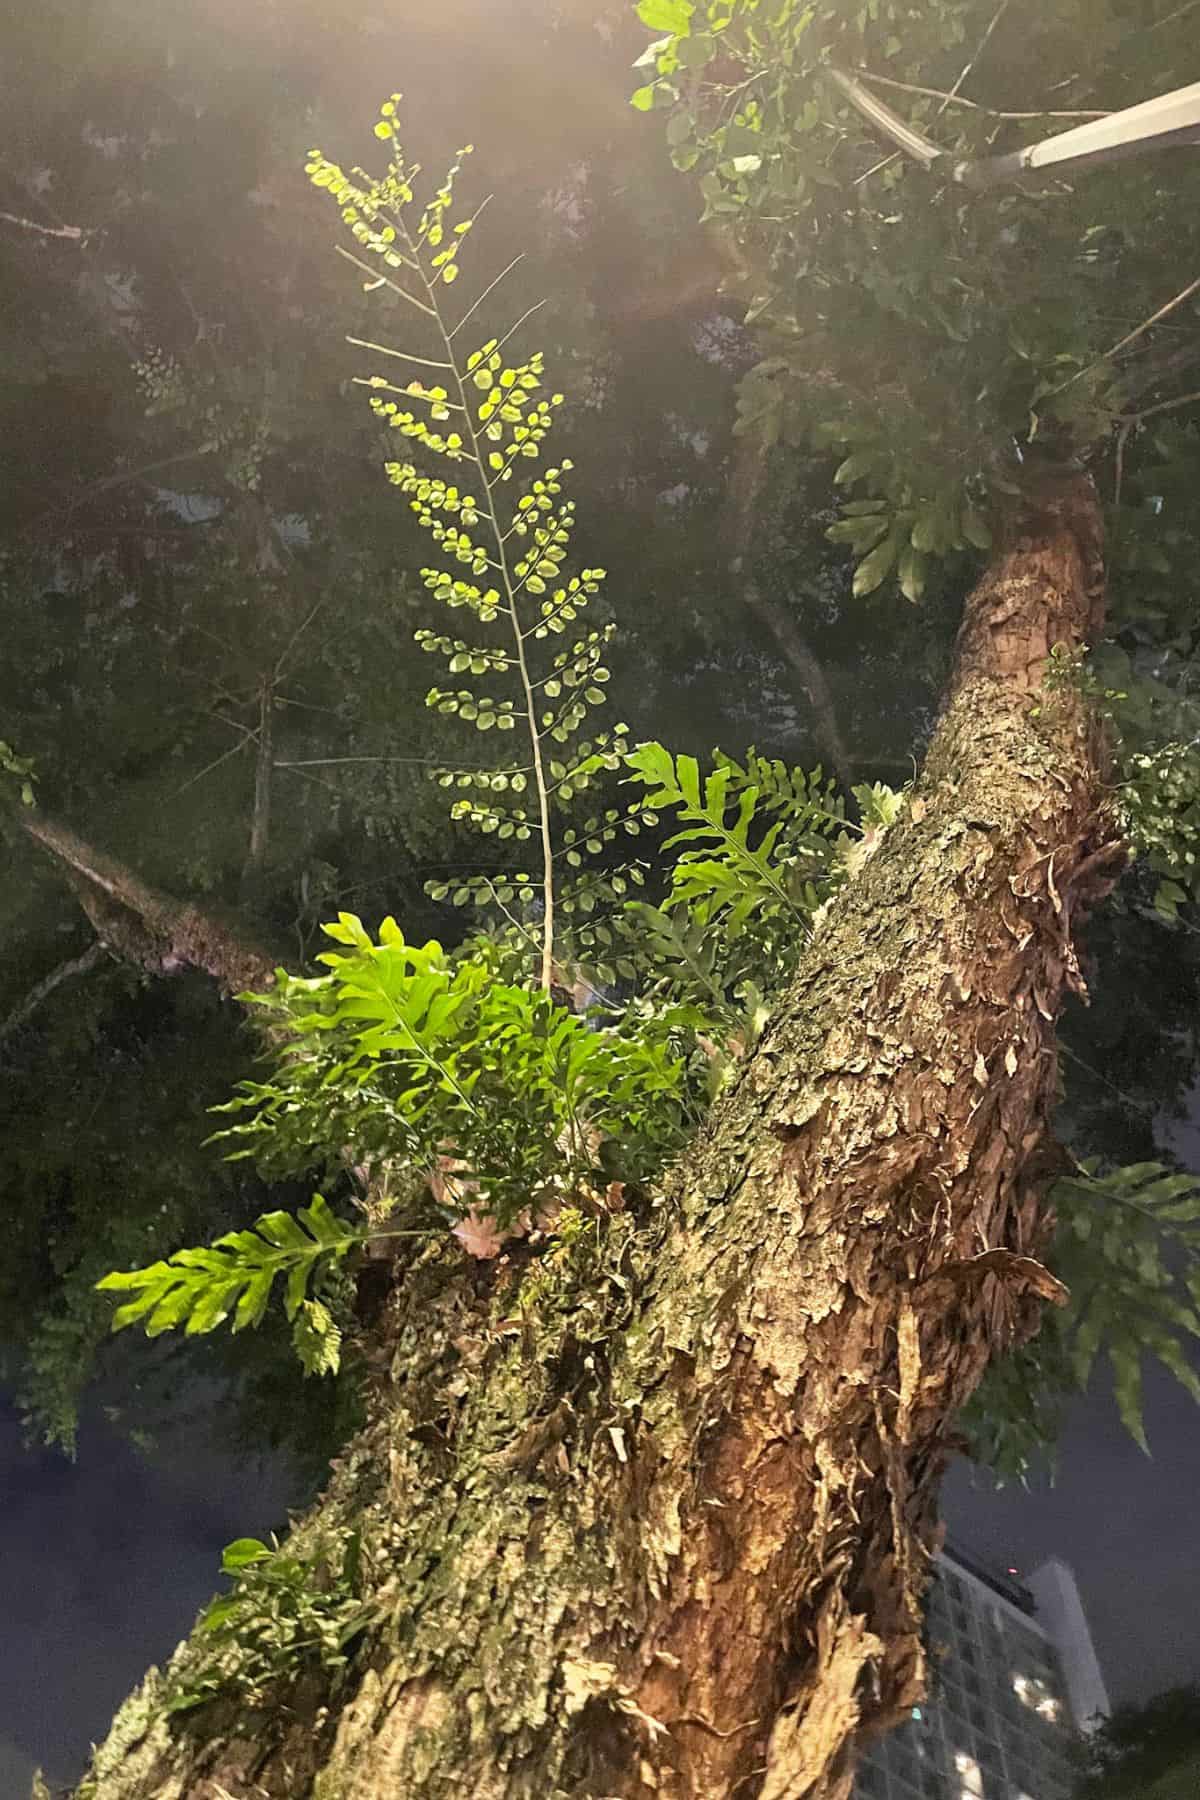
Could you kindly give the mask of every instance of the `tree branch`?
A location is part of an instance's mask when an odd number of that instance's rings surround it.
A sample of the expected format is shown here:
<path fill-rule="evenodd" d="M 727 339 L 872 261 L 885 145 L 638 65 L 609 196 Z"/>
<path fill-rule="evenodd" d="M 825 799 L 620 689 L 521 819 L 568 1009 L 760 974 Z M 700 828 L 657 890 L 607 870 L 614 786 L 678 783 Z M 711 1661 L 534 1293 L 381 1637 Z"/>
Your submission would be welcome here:
<path fill-rule="evenodd" d="M 30 530 L 56 521 L 69 519 L 91 500 L 115 487 L 135 483 L 161 471 L 201 458 L 212 453 L 212 447 L 203 445 L 158 459 L 130 470 L 120 471 L 90 484 L 63 505 L 55 506 L 32 522 Z"/>
<path fill-rule="evenodd" d="M 1008 6 L 1010 0 L 1000 0 L 1000 3 L 988 24 L 974 52 L 961 70 L 950 91 L 943 96 L 935 117 L 940 117 L 951 103 L 957 101 L 961 87 L 974 68 Z M 902 151 L 896 150 L 877 162 L 861 175 L 856 177 L 853 185 L 857 186 L 896 160 Z"/>
<path fill-rule="evenodd" d="M 1132 425 L 1138 424 L 1148 418 L 1169 410 L 1189 404 L 1200 402 L 1200 390 L 1194 390 L 1177 397 L 1161 402 L 1133 413 L 1120 416 L 1120 423 L 1127 428 Z"/>
<path fill-rule="evenodd" d="M 0 1024 L 0 1045 L 21 1029 L 34 1015 L 46 999 L 63 984 L 86 974 L 99 965 L 109 954 L 107 946 L 97 939 L 83 954 L 59 964 L 37 984 Z"/>
<path fill-rule="evenodd" d="M 151 974 L 172 973 L 186 966 L 206 971 L 228 996 L 271 984 L 276 959 L 260 945 L 212 912 L 154 889 L 124 863 L 99 850 L 37 808 L 13 809 L 12 820 L 62 867 L 104 946 Z"/>
<path fill-rule="evenodd" d="M 1047 398 L 1059 394 L 1115 357 L 1200 290 L 1200 277 L 1199 276 L 1105 352 L 1051 391 Z"/>
<path fill-rule="evenodd" d="M 1175 22 L 1195 10 L 1200 0 L 1186 0 L 1186 3 L 1178 7 L 1175 11 L 1156 21 L 1146 28 L 1146 36 Z"/>
<path fill-rule="evenodd" d="M 274 681 L 265 677 L 260 689 L 259 720 L 253 810 L 248 850 L 241 877 L 241 894 L 244 902 L 250 900 L 259 888 L 267 854 L 270 826 L 273 772 L 272 721 L 274 698 Z"/>

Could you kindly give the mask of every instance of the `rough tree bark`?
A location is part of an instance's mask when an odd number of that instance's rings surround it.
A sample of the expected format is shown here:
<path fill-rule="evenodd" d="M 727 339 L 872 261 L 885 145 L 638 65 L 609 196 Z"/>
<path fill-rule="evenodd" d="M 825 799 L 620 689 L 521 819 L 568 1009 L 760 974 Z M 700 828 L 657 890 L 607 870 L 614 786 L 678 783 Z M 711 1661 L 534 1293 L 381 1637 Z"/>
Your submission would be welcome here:
<path fill-rule="evenodd" d="M 1094 642 L 1102 611 L 1098 513 L 1088 482 L 1046 476 L 1017 529 L 967 602 L 951 690 L 909 807 L 820 925 L 764 1038 L 648 1217 L 615 1216 L 526 1260 L 466 1269 L 452 1240 L 419 1250 L 398 1277 L 376 1331 L 373 1414 L 291 1542 L 305 1556 L 348 1525 L 362 1531 L 364 1580 L 378 1609 L 339 1691 L 310 1669 L 252 1708 L 232 1662 L 230 1696 L 169 1722 L 156 1714 L 164 1679 L 155 1671 L 122 1711 L 79 1794 L 91 1800 L 304 1800 L 602 1800 L 846 1800 L 856 1734 L 895 1723 L 923 1693 L 922 1602 L 953 1418 L 995 1352 L 1035 1330 L 1041 1302 L 1062 1296 L 1040 1261 L 1052 1224 L 1041 1196 L 1054 1158 L 1049 1125 L 1057 1085 L 1054 1021 L 1067 992 L 1083 987 L 1072 939 L 1082 912 L 1109 888 L 1121 863 L 1101 741 L 1076 690 L 1045 691 L 1041 675 L 1051 645 Z M 168 1675 L 185 1680 L 196 1648 L 178 1650 Z"/>

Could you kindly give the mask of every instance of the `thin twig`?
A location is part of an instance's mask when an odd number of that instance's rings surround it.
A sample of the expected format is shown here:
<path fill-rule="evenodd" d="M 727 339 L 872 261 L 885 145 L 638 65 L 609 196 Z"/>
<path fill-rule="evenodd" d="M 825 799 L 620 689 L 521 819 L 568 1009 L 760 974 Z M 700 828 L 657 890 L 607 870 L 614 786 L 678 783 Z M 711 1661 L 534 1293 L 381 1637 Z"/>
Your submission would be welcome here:
<path fill-rule="evenodd" d="M 963 68 L 939 111 L 939 115 L 958 94 L 965 80 L 975 67 L 1009 4 L 1009 0 L 1001 0 L 983 34 L 975 51 Z"/>
<path fill-rule="evenodd" d="M 245 747 L 246 740 L 242 740 L 217 757 L 168 796 L 168 803 L 172 802 L 180 797 L 192 787 L 231 758 L 240 754 Z"/>
<path fill-rule="evenodd" d="M 370 278 L 373 286 L 386 286 L 425 316 L 434 317 L 433 309 L 413 296 L 399 284 L 386 275 L 357 258 L 342 246 L 335 246 L 337 253 Z"/>
<path fill-rule="evenodd" d="M 1195 10 L 1200 0 L 1186 0 L 1186 4 L 1180 6 L 1174 12 L 1167 15 L 1146 28 L 1146 35 L 1163 28 Z"/>
<path fill-rule="evenodd" d="M 980 104 L 954 93 L 908 83 L 883 76 L 859 66 L 857 72 L 864 79 L 874 84 L 922 96 L 944 100 L 944 106 L 952 105 L 980 112 L 994 118 L 1006 120 L 1027 120 L 1047 118 L 1090 120 L 1110 116 L 1109 112 L 1101 109 L 1072 111 L 1043 109 L 1024 111 L 1000 110 Z"/>
<path fill-rule="evenodd" d="M 501 270 L 452 329 L 446 334 L 448 341 L 452 341 L 457 334 L 469 321 L 496 288 L 523 259 L 523 253 L 518 253 L 505 268 Z"/>
<path fill-rule="evenodd" d="M 950 91 L 944 95 L 934 117 L 941 117 L 949 105 L 957 100 L 962 84 L 975 66 L 1008 5 L 1010 0 L 1000 0 L 1000 4 L 986 28 L 974 53 L 960 72 Z M 852 185 L 858 186 L 899 158 L 902 153 L 897 150 L 884 157 L 855 180 Z"/>
<path fill-rule="evenodd" d="M 1117 355 L 1192 296 L 1200 291 L 1200 277 L 1197 278 L 1100 356 L 1042 397 L 1048 398 L 1061 393 Z"/>
<path fill-rule="evenodd" d="M 1150 417 L 1178 407 L 1200 401 L 1200 390 L 1195 390 L 1166 401 L 1161 402 L 1132 414 L 1121 415 L 1121 423 L 1128 427 L 1140 423 Z"/>
<path fill-rule="evenodd" d="M 25 998 L 0 1024 L 0 1044 L 23 1026 L 54 991 L 65 982 L 88 973 L 108 955 L 107 947 L 98 939 L 80 956 L 60 963 L 29 992 Z"/>
<path fill-rule="evenodd" d="M 47 237 L 77 241 L 83 240 L 86 234 L 83 228 L 72 226 L 48 226 L 5 211 L 0 211 L 0 220 L 18 227 Z"/>
<path fill-rule="evenodd" d="M 332 717 L 338 717 L 338 709 L 300 700 L 293 697 L 280 694 L 277 698 L 277 704 L 281 706 L 289 706 L 320 713 Z"/>
<path fill-rule="evenodd" d="M 345 341 L 351 345 L 376 353 L 394 357 L 424 366 L 443 370 L 452 369 L 454 365 L 443 360 L 424 357 L 353 337 L 347 337 Z"/>
<path fill-rule="evenodd" d="M 546 300 L 542 299 L 536 302 L 528 308 L 498 342 L 496 346 L 496 352 L 501 351 L 508 342 L 528 319 L 546 304 Z"/>
<path fill-rule="evenodd" d="M 1130 431 L 1135 421 L 1127 420 L 1118 433 L 1116 447 L 1113 504 L 1114 511 L 1120 507 L 1122 493 L 1125 449 Z"/>
<path fill-rule="evenodd" d="M 504 915 L 512 926 L 528 939 L 533 948 L 540 955 L 542 947 L 539 940 L 516 915 L 510 912 L 506 905 L 499 900 L 496 888 L 490 877 L 484 875 L 483 880 L 491 894 L 492 901 Z"/>
<path fill-rule="evenodd" d="M 899 159 L 901 151 L 894 151 L 879 160 L 855 179 L 852 185 L 857 186 L 862 184 L 874 175 Z"/>
<path fill-rule="evenodd" d="M 446 768 L 446 758 L 433 758 L 402 756 L 357 756 L 350 756 L 281 761 L 275 761 L 276 768 L 291 769 L 349 764 L 405 764 L 415 766 Z M 465 764 L 457 763 L 456 767 L 496 773 L 492 764 Z M 524 765 L 499 771 L 508 775 L 531 772 L 532 765 Z"/>
<path fill-rule="evenodd" d="M 323 608 L 325 601 L 322 597 L 314 605 L 308 614 L 293 633 L 276 662 L 273 680 L 278 681 L 282 676 L 285 664 L 295 646 Z"/>
<path fill-rule="evenodd" d="M 313 775 L 300 768 L 290 768 L 285 764 L 277 763 L 273 766 L 286 768 L 300 779 L 314 785 L 322 787 L 337 797 L 342 798 L 340 791 L 334 783 L 318 776 Z"/>
<path fill-rule="evenodd" d="M 64 508 L 55 508 L 43 516 L 39 524 L 58 516 L 69 517 L 93 498 L 117 486 L 134 483 L 166 469 L 202 458 L 212 453 L 212 446 L 201 445 L 156 460 L 127 471 L 121 471 L 88 485 Z"/>
<path fill-rule="evenodd" d="M 258 743 L 258 735 L 255 729 L 212 708 L 198 708 L 202 714 L 213 719 L 242 734 L 243 741 Z M 245 704 L 245 701 L 236 699 L 232 696 L 220 696 L 229 699 L 231 704 Z"/>
<path fill-rule="evenodd" d="M 403 387 L 387 382 L 381 377 L 353 377 L 353 384 L 366 386 L 375 389 L 382 387 L 384 391 L 406 398 L 423 399 L 445 407 L 449 411 L 465 412 L 466 408 L 457 403 L 433 394 L 423 389 L 416 383 Z"/>
<path fill-rule="evenodd" d="M 262 679 L 259 697 L 259 723 L 252 819 L 247 854 L 242 873 L 243 898 L 250 898 L 266 859 L 270 832 L 273 764 L 272 753 L 272 723 L 275 677 Z"/>
<path fill-rule="evenodd" d="M 1136 1100 L 1081 1057 L 1068 1046 L 1060 1041 L 1059 1049 L 1062 1054 L 1106 1087 L 1135 1112 L 1143 1112 L 1149 1110 L 1145 1102 Z"/>
<path fill-rule="evenodd" d="M 475 212 L 471 217 L 469 223 L 473 227 L 486 208 L 490 205 L 494 195 L 488 194 L 482 199 L 477 207 Z"/>

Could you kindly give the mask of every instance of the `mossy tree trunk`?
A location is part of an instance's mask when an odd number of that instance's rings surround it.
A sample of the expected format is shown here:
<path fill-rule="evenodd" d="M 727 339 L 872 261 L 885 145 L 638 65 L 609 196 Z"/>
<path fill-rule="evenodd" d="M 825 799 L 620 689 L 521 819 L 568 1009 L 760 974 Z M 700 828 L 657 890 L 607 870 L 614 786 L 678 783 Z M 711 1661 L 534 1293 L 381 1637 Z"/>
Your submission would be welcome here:
<path fill-rule="evenodd" d="M 923 1693 L 922 1603 L 953 1419 L 994 1353 L 1035 1330 L 1041 1301 L 1061 1296 L 1040 1261 L 1052 1225 L 1043 1202 L 1057 1077 L 1054 1022 L 1068 990 L 1083 988 L 1072 937 L 1082 912 L 1110 887 L 1121 863 L 1100 741 L 1079 692 L 1041 686 L 1050 646 L 1094 642 L 1102 608 L 1097 507 L 1086 481 L 1049 476 L 967 604 L 952 687 L 909 807 L 819 927 L 767 1032 L 648 1218 L 619 1215 L 554 1242 L 540 1260 L 468 1268 L 450 1239 L 402 1269 L 378 1326 L 373 1417 L 292 1539 L 299 1555 L 348 1525 L 362 1530 L 364 1578 L 378 1610 L 338 1691 L 312 1670 L 270 1692 L 256 1710 L 232 1666 L 229 1696 L 171 1722 L 156 1718 L 157 1674 L 124 1709 L 79 1794 L 94 1800 L 394 1799 L 845 1800 L 856 1734 L 898 1721 Z M 170 1674 L 183 1680 L 196 1649 L 180 1649 Z"/>

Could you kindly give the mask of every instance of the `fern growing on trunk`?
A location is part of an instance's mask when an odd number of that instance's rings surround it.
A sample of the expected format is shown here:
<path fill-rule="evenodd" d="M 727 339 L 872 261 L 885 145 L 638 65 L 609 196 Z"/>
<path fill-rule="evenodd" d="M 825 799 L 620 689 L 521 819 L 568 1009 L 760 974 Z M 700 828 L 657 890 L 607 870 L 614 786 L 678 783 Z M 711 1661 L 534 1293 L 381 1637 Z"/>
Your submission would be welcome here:
<path fill-rule="evenodd" d="M 274 1212 L 204 1248 L 104 1277 L 103 1289 L 126 1295 L 113 1326 L 208 1333 L 231 1318 L 235 1331 L 260 1323 L 277 1274 L 287 1275 L 286 1309 L 305 1370 L 325 1373 L 339 1362 L 337 1323 L 320 1294 L 337 1263 L 372 1240 L 457 1233 L 474 1256 L 493 1257 L 509 1237 L 578 1204 L 597 1211 L 649 1186 L 696 1126 L 707 1094 L 749 1047 L 768 1013 L 763 991 L 782 981 L 832 880 L 847 821 L 828 783 L 750 754 L 745 769 L 721 756 L 701 795 L 699 766 L 654 744 L 627 751 L 624 730 L 580 736 L 592 709 L 603 703 L 610 624 L 584 631 L 579 622 L 604 578 L 601 568 L 566 569 L 575 511 L 562 489 L 571 464 L 544 467 L 543 452 L 562 394 L 544 394 L 541 353 L 509 362 L 506 347 L 531 314 L 467 352 L 461 335 L 509 271 L 505 269 L 452 321 L 445 309 L 476 214 L 454 220 L 454 191 L 465 150 L 419 213 L 411 166 L 396 143 L 395 96 L 383 105 L 375 133 L 393 147 L 386 175 L 349 174 L 314 150 L 305 166 L 311 182 L 332 194 L 363 255 L 344 251 L 352 264 L 422 321 L 430 341 L 420 351 L 349 340 L 424 373 L 405 381 L 364 375 L 376 417 L 420 452 L 424 462 L 388 459 L 385 470 L 443 556 L 421 574 L 434 599 L 474 621 L 471 639 L 423 628 L 414 635 L 464 685 L 431 687 L 429 707 L 521 743 L 514 756 L 437 774 L 457 794 L 450 815 L 503 845 L 534 848 L 534 861 L 431 886 L 433 896 L 500 912 L 508 923 L 498 938 L 474 935 L 455 951 L 410 944 L 391 918 L 375 940 L 351 913 L 326 926 L 325 974 L 310 979 L 279 970 L 269 993 L 249 997 L 267 1018 L 276 1050 L 266 1079 L 241 1083 L 220 1138 L 277 1175 L 349 1163 L 369 1174 L 372 1220 L 358 1229 L 329 1215 L 319 1195 L 299 1223 Z M 656 872 L 661 907 L 631 896 L 651 875 L 651 861 L 618 863 L 613 841 L 659 825 L 658 806 L 682 828 L 660 848 L 688 847 Z M 627 771 L 633 802 L 582 818 L 577 800 L 606 772 Z M 699 951 L 679 938 L 672 915 L 684 907 L 705 940 Z M 596 980 L 610 989 L 607 1005 L 586 1017 Z M 571 972 L 584 999 L 567 1008 L 561 982 Z M 437 462 L 460 466 L 457 482 L 437 472 Z"/>
<path fill-rule="evenodd" d="M 429 1238 L 451 1226 L 476 1258 L 495 1257 L 505 1236 L 530 1236 L 503 1313 L 487 1377 L 456 1391 L 455 1469 L 391 1490 L 387 1569 L 426 1568 L 424 1544 L 444 1550 L 437 1482 L 468 1478 L 466 1574 L 529 1539 L 528 1496 L 555 1514 L 563 1561 L 548 1594 L 556 1624 L 515 1603 L 507 1624 L 523 1691 L 549 1695 L 540 1792 L 581 1752 L 632 1757 L 635 1737 L 588 1738 L 591 1700 L 668 1738 L 698 1672 L 731 1718 L 779 1715 L 767 1751 L 784 1772 L 821 1767 L 843 1793 L 845 1728 L 817 1743 L 825 1698 L 888 1652 L 892 1706 L 909 1703 L 919 1675 L 915 1523 L 896 1541 L 902 1451 L 928 1510 L 945 1415 L 972 1391 L 988 1350 L 1024 1324 L 1029 1294 L 1066 1295 L 1028 1253 L 1024 1162 L 1009 1165 L 1007 1143 L 1037 1143 L 1048 1104 L 1050 1027 L 1065 981 L 1060 937 L 1024 878 L 1071 846 L 1068 874 L 1085 900 L 1095 892 L 1098 769 L 1068 700 L 1039 723 L 1023 680 L 973 667 L 969 647 L 932 758 L 970 778 L 967 798 L 934 776 L 911 794 L 859 788 L 863 840 L 853 847 L 830 785 L 751 754 L 704 777 L 693 759 L 578 735 L 603 694 L 605 629 L 562 641 L 598 589 L 602 571 L 564 572 L 574 515 L 557 467 L 535 472 L 560 396 L 542 397 L 542 360 L 505 361 L 510 332 L 462 356 L 445 305 L 474 217 L 451 221 L 456 166 L 413 226 L 412 169 L 398 151 L 379 182 L 312 154 L 309 177 L 333 193 L 369 262 L 350 260 L 424 320 L 440 356 L 366 346 L 434 374 L 404 382 L 366 376 L 377 416 L 430 457 L 466 467 L 469 489 L 403 460 L 386 469 L 450 563 L 422 572 L 434 597 L 474 618 L 478 641 L 425 631 L 419 642 L 477 685 L 431 690 L 429 705 L 529 746 L 496 768 L 443 771 L 458 817 L 501 841 L 536 846 L 536 868 L 465 884 L 451 897 L 515 908 L 509 943 L 410 946 L 390 919 L 374 941 L 352 914 L 341 915 L 320 977 L 281 977 L 261 1003 L 275 1014 L 276 1068 L 231 1104 L 238 1143 L 294 1169 L 346 1155 L 419 1178 L 373 1236 Z M 248 1702 L 316 1662 L 336 1693 L 361 1630 L 388 1641 L 401 1612 L 335 1508 L 287 1551 L 243 1539 L 226 1554 L 235 1593 L 213 1609 L 165 1688 L 179 1710 L 233 1688 Z M 278 1275 L 307 1368 L 336 1363 L 336 1322 L 320 1298 L 323 1277 L 369 1236 L 314 1205 L 100 1284 L 131 1295 L 113 1323 L 200 1331 L 257 1324 Z M 604 856 L 616 818 L 555 831 L 555 817 L 605 768 L 624 767 L 677 826 L 658 906 L 626 902 L 609 871 L 613 960 L 627 997 L 596 1021 L 556 1003 L 556 862 Z M 1096 1241 L 1053 1356 L 1081 1380 L 1096 1346 L 1087 1306 L 1108 1283 L 1115 1248 L 1089 1224 L 1094 1201 L 1124 1201 L 1146 1225 L 1101 1320 L 1120 1367 L 1134 1352 L 1135 1305 L 1154 1304 L 1154 1349 L 1171 1368 L 1195 1311 L 1175 1290 L 1174 1256 L 1195 1251 L 1195 1184 L 1147 1167 L 1063 1183 L 1067 1251 Z M 779 1408 L 781 1381 L 842 1465 L 861 1558 L 902 1547 L 885 1641 L 863 1636 L 848 1575 L 829 1590 L 803 1687 L 781 1707 L 767 1634 L 754 1633 L 757 1687 L 731 1712 L 718 1680 L 731 1630 L 829 1579 L 831 1538 L 803 1436 Z M 1010 959 L 1007 895 L 1026 901 L 1038 1006 L 1008 1014 L 1003 1082 L 978 1051 L 999 1004 L 985 984 Z M 452 1683 L 476 1597 L 452 1585 L 403 1613 L 407 1656 L 421 1605 L 428 1617 L 413 1665 Z M 604 1509 L 636 1473 L 638 1556 L 671 1540 L 676 1600 L 630 1560 Z M 697 1619 L 687 1597 L 727 1555 L 730 1512 L 762 1578 Z M 734 1791 L 741 1723 L 684 1747 L 692 1792 Z M 753 1066 L 668 1184 L 659 1178 L 702 1110 L 705 1060 L 717 1077 L 743 1057 Z M 1020 591 L 1049 609 L 1054 589 L 1016 551 L 971 601 L 983 613 Z M 966 1142 L 1002 1177 L 994 1247 L 976 1256 L 979 1197 L 959 1150 Z M 605 1369 L 567 1397 L 556 1385 L 588 1308 Z M 444 1246 L 424 1246 L 407 1272 L 417 1295 L 468 1287 Z M 1049 732 L 1073 783 L 1030 800 L 1026 770 Z M 862 1253 L 853 1299 L 827 1304 L 833 1237 Z M 1035 552 L 1062 561 L 1066 601 L 1086 613 L 1073 535 L 1063 530 Z M 981 816 L 996 820 L 996 844 L 965 873 L 954 846 Z M 973 1286 L 980 1277 L 1008 1283 L 1010 1316 L 983 1322 Z M 666 1608 L 639 1627 L 654 1656 L 610 1648 L 651 1595 Z M 691 1477 L 704 1466 L 731 1470 L 718 1521 Z M 593 1617 L 597 1591 L 581 1542 L 615 1593 L 612 1613 Z M 428 1477 L 436 1450 L 414 1429 L 404 1453 Z M 926 1188 L 948 1220 L 921 1237 Z M 950 981 L 961 1002 L 953 1013 L 927 1004 Z M 847 872 L 863 875 L 829 912 L 824 906 Z M 926 1127 L 897 1126 L 895 1092 Z M 485 1742 L 490 1778 L 509 1718 Z M 921 1280 L 895 1274 L 921 1243 Z M 771 1043 L 753 1046 L 772 1005 L 779 1009 Z M 794 1351 L 799 1318 L 816 1377 Z M 375 129 L 394 145 L 394 100 Z M 585 1491 L 595 1542 L 572 1510 Z M 475 1767 L 475 1741 L 447 1751 Z"/>
<path fill-rule="evenodd" d="M 473 621 L 473 640 L 425 629 L 416 635 L 424 651 L 445 657 L 448 673 L 472 684 L 433 686 L 427 705 L 487 730 L 520 734 L 523 752 L 491 769 L 443 770 L 442 781 L 461 790 L 450 815 L 499 840 L 536 841 L 539 866 L 533 878 L 524 869 L 498 884 L 483 875 L 462 885 L 455 898 L 512 904 L 531 919 L 540 893 L 539 980 L 549 990 L 554 970 L 556 805 L 568 805 L 602 767 L 615 767 L 623 726 L 585 742 L 579 736 L 591 710 L 604 702 L 609 672 L 602 659 L 613 625 L 583 631 L 579 623 L 605 575 L 599 567 L 567 572 L 575 505 L 563 492 L 571 462 L 543 467 L 543 451 L 564 395 L 545 392 L 542 352 L 508 361 L 507 347 L 537 307 L 528 309 L 505 333 L 464 352 L 462 333 L 515 265 L 515 259 L 453 320 L 447 306 L 470 233 L 481 210 L 455 218 L 455 182 L 470 146 L 461 151 L 434 196 L 413 219 L 416 166 L 407 162 L 397 140 L 395 95 L 383 105 L 375 133 L 393 148 L 386 174 L 377 179 L 356 168 L 350 175 L 315 150 L 305 168 L 313 184 L 332 193 L 357 243 L 377 267 L 344 249 L 341 253 L 424 321 L 431 354 L 352 340 L 361 347 L 427 373 L 396 381 L 378 373 L 363 377 L 376 417 L 423 454 L 423 463 L 390 459 L 384 467 L 445 559 L 420 571 L 427 589 L 450 609 L 465 609 Z M 436 460 L 461 467 L 471 487 L 430 472 Z M 436 897 L 447 897 L 450 884 L 433 884 Z"/>

